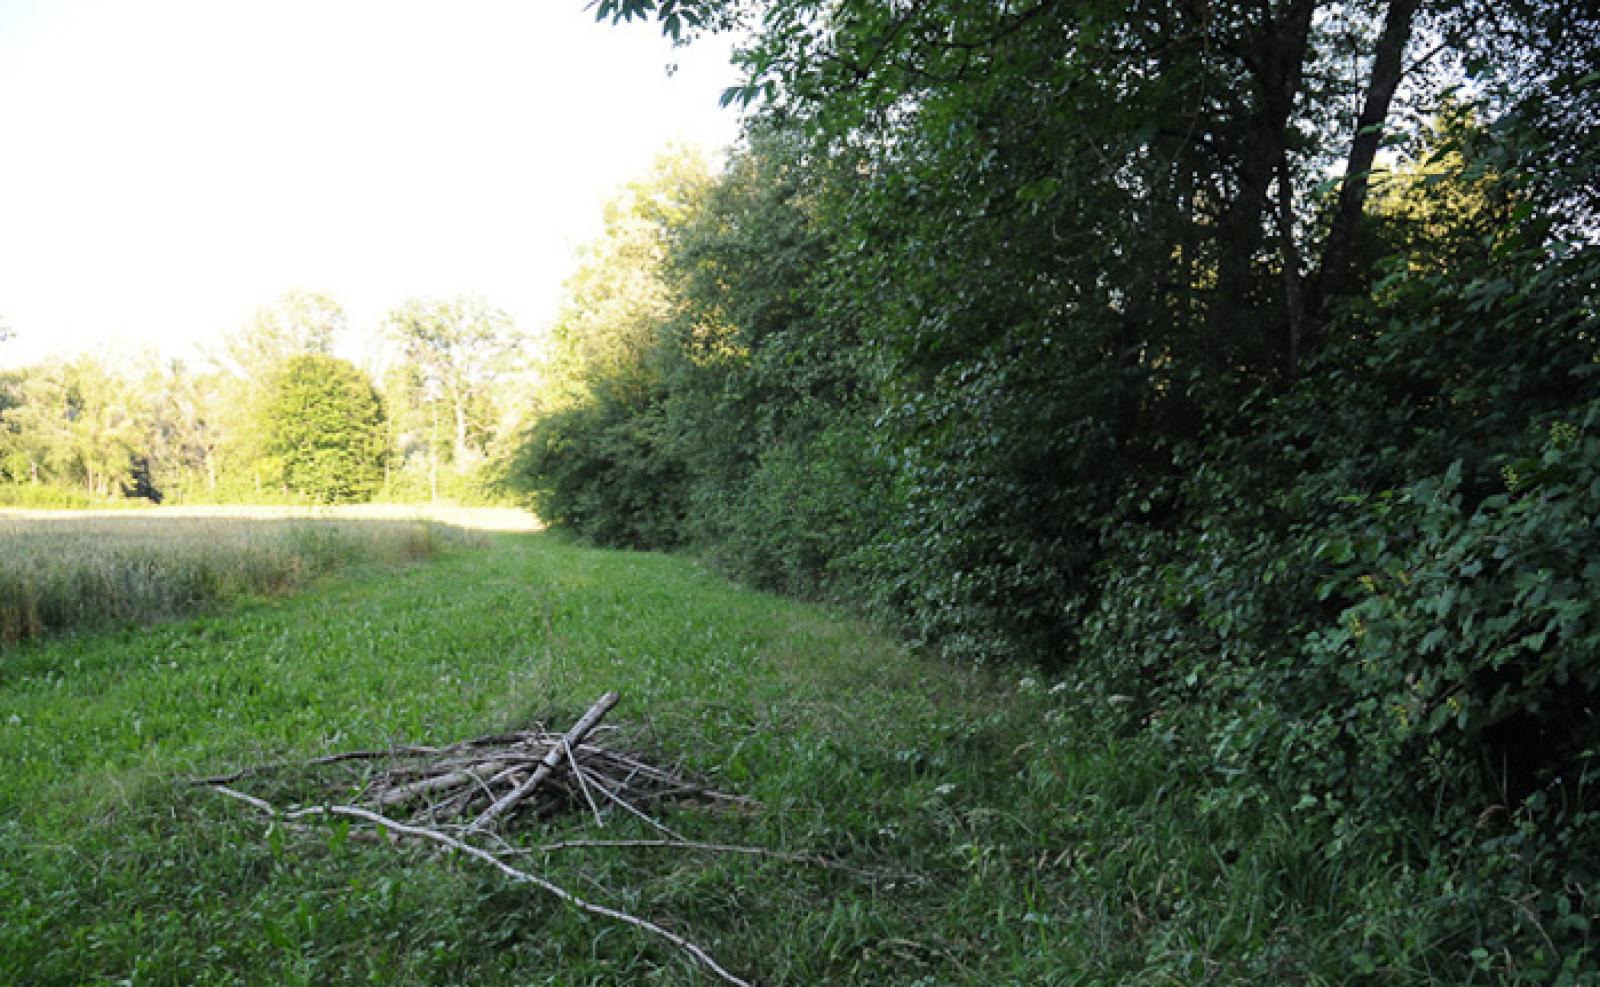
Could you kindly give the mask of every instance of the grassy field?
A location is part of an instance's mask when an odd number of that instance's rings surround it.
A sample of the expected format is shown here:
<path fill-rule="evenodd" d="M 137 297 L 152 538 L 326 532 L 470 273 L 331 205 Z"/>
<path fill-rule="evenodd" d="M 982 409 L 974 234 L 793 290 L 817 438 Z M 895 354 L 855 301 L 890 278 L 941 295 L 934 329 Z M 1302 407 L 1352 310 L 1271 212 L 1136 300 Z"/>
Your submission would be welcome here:
<path fill-rule="evenodd" d="M 314 577 L 354 562 L 373 561 L 395 564 L 429 558 L 445 545 L 473 540 L 460 523 L 447 523 L 400 509 L 347 511 L 275 509 L 171 509 L 109 512 L 0 510 L 0 645 L 71 628 L 160 619 L 246 594 L 279 594 L 295 589 Z M 503 524 L 502 512 L 487 512 L 488 523 Z M 472 523 L 469 515 L 451 515 L 450 521 Z"/>
<path fill-rule="evenodd" d="M 647 936 L 581 914 L 483 868 L 412 846 L 347 841 L 336 826 L 308 834 L 272 828 L 240 805 L 184 783 L 187 778 L 269 760 L 405 742 L 439 743 L 539 720 L 568 723 L 605 689 L 624 694 L 612 717 L 631 746 L 683 761 L 719 786 L 760 800 L 756 812 L 671 809 L 663 819 L 688 838 L 831 856 L 877 877 L 778 860 L 653 850 L 577 850 L 527 859 L 527 865 L 590 899 L 651 918 L 699 942 L 732 970 L 765 984 L 1231 984 L 1460 982 L 1469 979 L 1436 934 L 1443 904 L 1414 900 L 1409 874 L 1389 864 L 1332 872 L 1319 851 L 1323 836 L 1271 805 L 1202 805 L 1157 742 L 1124 743 L 1092 727 L 1071 686 L 945 667 L 911 657 L 858 624 L 825 611 L 738 589 L 680 558 L 583 550 L 547 533 L 490 535 L 490 546 L 395 570 L 360 565 L 297 596 L 245 599 L 228 609 L 157 625 L 35 641 L 7 651 L 0 668 L 0 984 L 683 984 L 708 982 L 683 955 Z M 650 836 L 645 827 L 573 816 L 525 839 Z"/>

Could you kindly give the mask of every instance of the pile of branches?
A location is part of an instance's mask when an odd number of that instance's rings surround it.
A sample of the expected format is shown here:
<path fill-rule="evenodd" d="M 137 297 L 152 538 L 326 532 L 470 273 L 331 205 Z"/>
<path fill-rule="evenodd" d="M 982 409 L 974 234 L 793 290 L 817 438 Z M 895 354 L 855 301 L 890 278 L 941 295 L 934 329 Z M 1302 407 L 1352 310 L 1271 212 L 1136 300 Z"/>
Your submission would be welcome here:
<path fill-rule="evenodd" d="M 732 806 L 748 804 L 745 799 L 709 788 L 687 777 L 678 767 L 659 767 L 639 756 L 603 746 L 601 738 L 613 730 L 598 723 L 620 698 L 613 692 L 601 697 L 567 733 L 553 733 L 541 727 L 480 737 L 442 747 L 405 746 L 330 754 L 296 765 L 302 789 L 300 800 L 323 801 L 318 795 L 336 796 L 400 820 L 463 835 L 498 835 L 517 822 L 550 818 L 579 808 L 589 812 L 602 827 L 608 814 L 623 811 L 674 839 L 678 836 L 639 808 L 652 803 L 688 800 Z M 199 780 L 212 787 L 227 786 L 243 778 L 281 775 L 288 765 L 277 764 Z"/>
<path fill-rule="evenodd" d="M 700 785 L 675 767 L 654 766 L 644 757 L 608 748 L 600 741 L 610 731 L 599 722 L 620 698 L 614 691 L 601 697 L 567 732 L 557 734 L 538 728 L 477 738 L 441 747 L 410 746 L 336 753 L 297 764 L 276 763 L 193 781 L 251 806 L 285 826 L 306 827 L 314 818 L 343 818 L 368 827 L 350 835 L 420 840 L 486 863 L 517 882 L 532 884 L 583 911 L 639 928 L 670 942 L 728 983 L 747 986 L 697 945 L 656 923 L 586 900 L 509 861 L 530 851 L 508 840 L 513 826 L 576 810 L 590 813 L 599 826 L 617 812 L 636 818 L 658 832 L 660 839 L 570 840 L 530 848 L 542 852 L 579 847 L 657 847 L 766 856 L 836 867 L 832 861 L 750 847 L 689 842 L 649 814 L 643 806 L 684 800 L 733 808 L 750 806 L 749 800 Z M 244 779 L 253 779 L 257 794 L 235 787 Z M 284 809 L 265 796 L 293 802 Z"/>

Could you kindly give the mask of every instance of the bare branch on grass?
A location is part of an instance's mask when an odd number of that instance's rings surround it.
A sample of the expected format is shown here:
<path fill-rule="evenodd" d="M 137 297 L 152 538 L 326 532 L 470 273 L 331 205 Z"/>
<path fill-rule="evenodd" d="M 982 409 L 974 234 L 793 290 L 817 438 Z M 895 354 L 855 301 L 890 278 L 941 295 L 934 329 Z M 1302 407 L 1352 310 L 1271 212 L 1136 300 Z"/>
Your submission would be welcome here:
<path fill-rule="evenodd" d="M 485 863 L 517 882 L 530 884 L 585 913 L 608 919 L 645 931 L 670 943 L 727 983 L 743 987 L 753 987 L 753 983 L 730 972 L 699 945 L 653 922 L 620 910 L 590 902 L 536 874 L 511 866 L 490 852 L 433 828 L 408 824 L 358 806 L 340 805 L 312 806 L 284 812 L 264 800 L 222 785 L 211 785 L 214 790 L 247 803 L 276 819 L 291 823 L 318 816 L 345 817 L 367 821 L 389 832 L 425 840 Z"/>

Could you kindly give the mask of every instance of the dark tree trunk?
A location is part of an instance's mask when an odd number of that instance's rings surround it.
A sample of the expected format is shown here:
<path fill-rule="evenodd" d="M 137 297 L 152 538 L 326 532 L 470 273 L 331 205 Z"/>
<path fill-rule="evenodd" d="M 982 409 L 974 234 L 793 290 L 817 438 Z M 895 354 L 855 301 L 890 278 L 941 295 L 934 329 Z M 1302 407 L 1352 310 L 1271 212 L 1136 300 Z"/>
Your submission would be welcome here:
<path fill-rule="evenodd" d="M 1364 104 L 1356 126 L 1336 208 L 1318 274 L 1307 299 L 1306 329 L 1315 336 L 1306 341 L 1313 346 L 1327 333 L 1326 307 L 1332 301 L 1356 289 L 1359 273 L 1355 261 L 1356 236 L 1361 223 L 1373 163 L 1382 140 L 1383 127 L 1403 72 L 1403 58 L 1420 0 L 1390 0 L 1383 29 L 1377 45 Z"/>
<path fill-rule="evenodd" d="M 1272 19 L 1269 6 L 1259 36 L 1244 41 L 1243 59 L 1255 81 L 1258 101 L 1243 137 L 1245 142 L 1239 156 L 1237 193 L 1220 216 L 1217 231 L 1219 252 L 1216 287 L 1209 305 L 1208 333 L 1213 343 L 1220 343 L 1219 351 L 1237 360 L 1238 335 L 1243 326 L 1256 327 L 1254 320 L 1240 318 L 1250 305 L 1255 261 L 1263 240 L 1264 220 L 1270 206 L 1268 194 L 1274 173 L 1287 145 L 1289 123 L 1302 85 L 1316 0 L 1295 0 L 1278 19 Z M 1258 348 L 1253 341 L 1246 345 L 1252 350 Z"/>
<path fill-rule="evenodd" d="M 1278 233 L 1288 326 L 1288 353 L 1287 368 L 1291 375 L 1297 372 L 1305 344 L 1304 318 L 1305 314 L 1301 269 L 1301 258 L 1295 236 L 1294 221 L 1292 171 L 1286 148 L 1278 160 L 1277 197 Z"/>

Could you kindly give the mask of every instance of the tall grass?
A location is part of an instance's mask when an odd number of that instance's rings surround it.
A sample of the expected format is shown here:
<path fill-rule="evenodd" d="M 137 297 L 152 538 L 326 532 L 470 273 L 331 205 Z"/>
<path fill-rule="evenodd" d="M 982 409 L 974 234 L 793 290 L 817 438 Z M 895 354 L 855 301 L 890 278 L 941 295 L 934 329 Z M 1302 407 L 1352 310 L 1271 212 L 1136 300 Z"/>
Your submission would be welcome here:
<path fill-rule="evenodd" d="M 353 563 L 399 564 L 432 556 L 445 544 L 461 543 L 477 537 L 462 529 L 420 519 L 158 516 L 132 514 L 125 516 L 0 516 L 0 646 L 75 627 L 159 619 L 246 594 L 281 594 L 319 575 Z"/>

